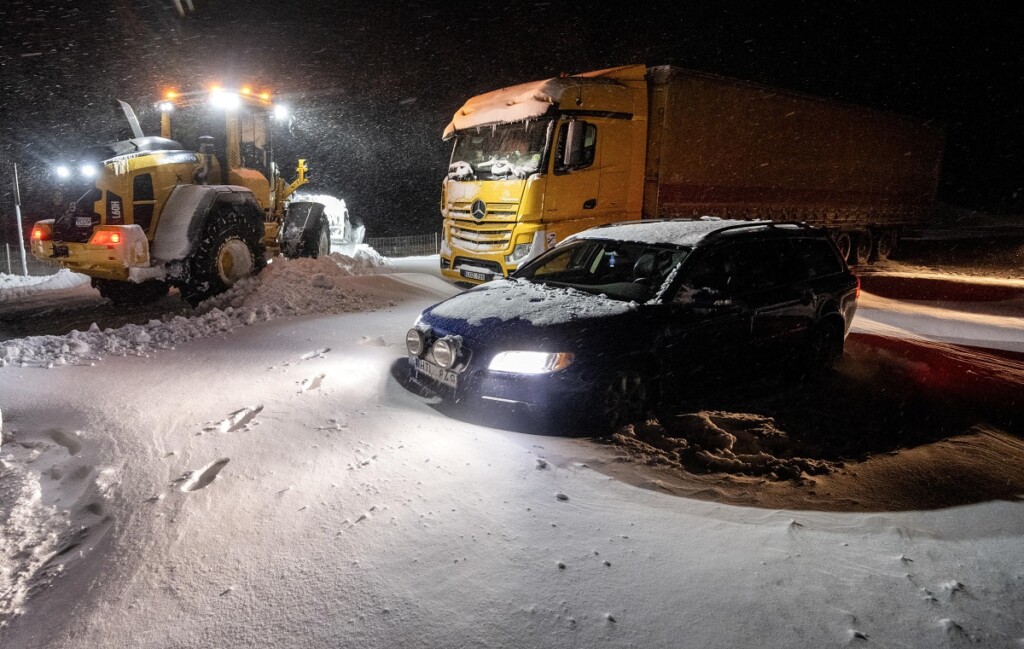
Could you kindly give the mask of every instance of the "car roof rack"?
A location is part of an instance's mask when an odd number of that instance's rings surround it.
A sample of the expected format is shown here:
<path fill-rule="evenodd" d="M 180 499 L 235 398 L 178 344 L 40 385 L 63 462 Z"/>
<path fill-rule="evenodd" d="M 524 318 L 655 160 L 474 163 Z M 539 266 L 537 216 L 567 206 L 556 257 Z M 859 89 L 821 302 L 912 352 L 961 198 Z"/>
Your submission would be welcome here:
<path fill-rule="evenodd" d="M 730 234 L 739 230 L 743 230 L 761 228 L 771 231 L 776 231 L 781 230 L 783 226 L 792 227 L 811 232 L 818 231 L 805 222 L 788 221 L 782 222 L 772 222 L 753 222 L 728 226 L 712 231 L 702 238 L 702 242 L 716 239 L 724 235 Z"/>

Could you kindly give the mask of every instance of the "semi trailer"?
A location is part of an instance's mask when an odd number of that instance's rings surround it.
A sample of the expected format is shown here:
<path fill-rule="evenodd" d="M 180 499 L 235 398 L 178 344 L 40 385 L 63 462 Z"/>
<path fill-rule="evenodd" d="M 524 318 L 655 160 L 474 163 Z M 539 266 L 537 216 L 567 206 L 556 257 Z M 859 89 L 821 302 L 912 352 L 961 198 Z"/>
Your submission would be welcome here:
<path fill-rule="evenodd" d="M 893 256 L 902 228 L 926 223 L 937 193 L 944 143 L 942 128 L 927 121 L 673 66 L 632 65 L 547 79 L 505 88 L 471 98 L 455 113 L 442 136 L 454 144 L 448 172 L 442 183 L 443 232 L 440 259 L 442 274 L 459 283 L 477 283 L 505 275 L 571 234 L 596 225 L 636 219 L 719 217 L 803 222 L 828 229 L 850 264 L 859 265 Z"/>

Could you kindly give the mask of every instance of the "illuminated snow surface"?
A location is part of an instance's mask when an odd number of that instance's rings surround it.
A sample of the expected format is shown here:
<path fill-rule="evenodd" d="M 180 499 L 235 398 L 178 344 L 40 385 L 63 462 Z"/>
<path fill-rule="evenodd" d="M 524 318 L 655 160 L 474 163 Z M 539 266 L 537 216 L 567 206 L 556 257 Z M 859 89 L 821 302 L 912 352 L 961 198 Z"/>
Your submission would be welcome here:
<path fill-rule="evenodd" d="M 389 260 L 335 254 L 330 259 L 275 261 L 258 278 L 207 304 L 195 315 L 101 331 L 0 342 L 6 365 L 0 369 L 0 646 L 21 649 L 49 647 L 582 647 L 965 646 L 1012 647 L 1024 642 L 1024 502 L 1010 497 L 939 509 L 856 512 L 731 505 L 666 493 L 616 447 L 575 439 L 511 432 L 450 418 L 394 380 L 404 365 L 404 334 L 421 309 L 459 292 L 436 276 L 437 259 Z M 865 299 L 854 329 L 914 331 L 921 322 L 938 329 L 933 311 Z M 1009 315 L 967 314 L 928 335 L 1002 341 L 1015 346 Z M 899 475 L 919 448 L 882 458 Z M 779 489 L 782 483 L 750 480 L 743 489 Z M 1020 438 L 994 435 L 1011 455 Z M 611 477 L 612 468 L 633 473 L 632 482 Z M 861 480 L 880 479 L 867 462 Z"/>

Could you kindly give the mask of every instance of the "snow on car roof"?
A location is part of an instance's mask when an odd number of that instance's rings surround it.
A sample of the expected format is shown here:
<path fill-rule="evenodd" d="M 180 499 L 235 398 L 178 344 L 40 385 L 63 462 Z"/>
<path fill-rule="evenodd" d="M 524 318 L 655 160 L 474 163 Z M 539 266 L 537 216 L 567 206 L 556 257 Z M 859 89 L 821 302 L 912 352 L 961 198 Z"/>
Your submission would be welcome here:
<path fill-rule="evenodd" d="M 567 237 L 566 241 L 576 239 L 605 239 L 650 244 L 665 244 L 686 247 L 693 247 L 710 234 L 727 227 L 746 225 L 766 224 L 772 222 L 765 220 L 750 220 L 720 219 L 713 217 L 702 217 L 697 219 L 652 220 L 628 222 L 593 228 Z"/>

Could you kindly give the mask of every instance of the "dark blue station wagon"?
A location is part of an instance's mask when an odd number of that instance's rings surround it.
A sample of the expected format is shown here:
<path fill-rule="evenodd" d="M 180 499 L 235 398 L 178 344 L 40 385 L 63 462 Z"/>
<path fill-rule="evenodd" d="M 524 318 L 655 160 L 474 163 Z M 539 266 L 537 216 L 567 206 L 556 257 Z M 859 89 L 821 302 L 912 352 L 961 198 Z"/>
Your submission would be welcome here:
<path fill-rule="evenodd" d="M 612 428 L 641 418 L 659 401 L 685 395 L 689 385 L 736 370 L 746 373 L 781 362 L 814 376 L 831 369 L 841 355 L 857 303 L 859 284 L 826 232 L 803 224 L 725 220 L 706 217 L 698 220 L 648 220 L 597 227 L 572 236 L 525 265 L 510 277 L 481 285 L 425 309 L 407 335 L 411 379 L 441 396 L 455 401 L 484 400 L 539 409 L 552 417 L 586 417 L 597 425 Z"/>

